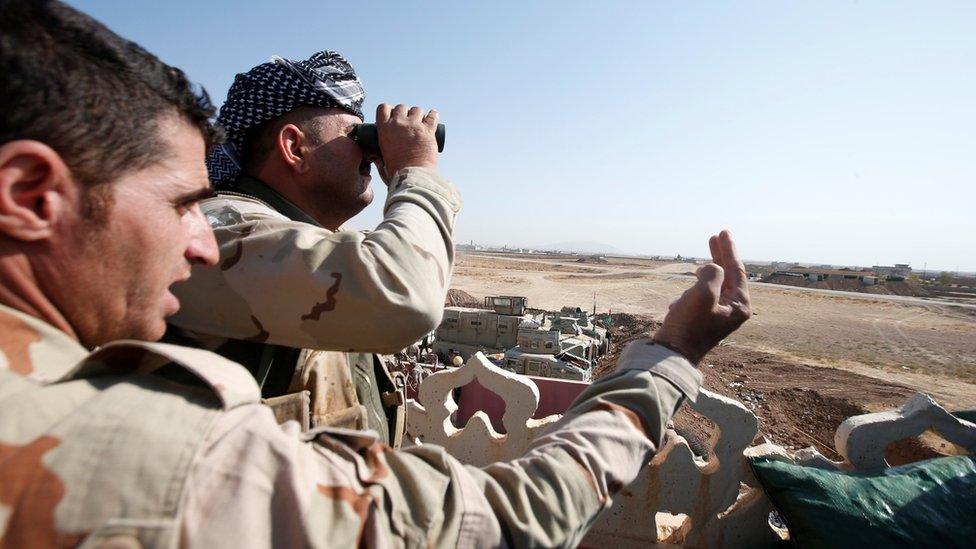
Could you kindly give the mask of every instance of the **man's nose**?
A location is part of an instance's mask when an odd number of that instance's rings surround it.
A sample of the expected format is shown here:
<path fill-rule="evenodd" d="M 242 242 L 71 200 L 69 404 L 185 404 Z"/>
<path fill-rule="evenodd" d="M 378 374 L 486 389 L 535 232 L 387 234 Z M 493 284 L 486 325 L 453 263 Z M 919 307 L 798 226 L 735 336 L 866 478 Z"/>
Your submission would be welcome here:
<path fill-rule="evenodd" d="M 193 264 L 201 264 L 207 266 L 213 266 L 217 264 L 219 257 L 218 246 L 211 227 L 200 209 L 196 207 L 189 220 L 189 241 L 185 253 L 186 259 Z"/>

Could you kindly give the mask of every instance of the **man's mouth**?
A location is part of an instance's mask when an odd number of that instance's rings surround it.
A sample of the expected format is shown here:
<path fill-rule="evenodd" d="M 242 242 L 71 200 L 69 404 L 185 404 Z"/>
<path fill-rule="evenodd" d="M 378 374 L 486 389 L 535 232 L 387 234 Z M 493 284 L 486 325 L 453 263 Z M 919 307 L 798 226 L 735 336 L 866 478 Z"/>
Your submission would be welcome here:
<path fill-rule="evenodd" d="M 171 286 L 177 284 L 187 281 L 191 276 L 192 272 L 188 266 L 185 271 L 175 280 L 171 284 Z"/>
<path fill-rule="evenodd" d="M 361 163 L 359 169 L 359 173 L 364 176 L 369 176 L 371 171 L 371 162 L 364 159 Z"/>
<path fill-rule="evenodd" d="M 190 277 L 190 272 L 188 271 L 183 274 L 177 279 L 172 282 L 165 293 L 164 300 L 166 309 L 168 309 L 167 316 L 174 314 L 180 309 L 180 301 L 173 292 L 173 286 L 186 282 Z"/>
<path fill-rule="evenodd" d="M 174 286 L 181 284 L 189 280 L 191 273 L 188 271 L 175 280 L 171 282 L 167 289 L 171 291 Z"/>

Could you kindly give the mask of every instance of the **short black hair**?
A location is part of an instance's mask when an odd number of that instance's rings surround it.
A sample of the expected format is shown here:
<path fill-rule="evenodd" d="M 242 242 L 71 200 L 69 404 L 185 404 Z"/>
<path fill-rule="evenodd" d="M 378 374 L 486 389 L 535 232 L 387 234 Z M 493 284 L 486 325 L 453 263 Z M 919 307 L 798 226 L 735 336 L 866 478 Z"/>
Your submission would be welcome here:
<path fill-rule="evenodd" d="M 199 129 L 208 147 L 220 141 L 222 137 L 210 122 L 215 112 L 204 89 L 195 90 L 183 72 L 164 63 L 137 44 L 121 37 L 94 19 L 60 2 L 52 0 L 0 0 L 0 144 L 19 139 L 29 139 L 43 142 L 59 153 L 79 183 L 87 190 L 116 179 L 125 173 L 153 165 L 165 151 L 158 131 L 160 121 L 168 116 L 177 116 Z"/>

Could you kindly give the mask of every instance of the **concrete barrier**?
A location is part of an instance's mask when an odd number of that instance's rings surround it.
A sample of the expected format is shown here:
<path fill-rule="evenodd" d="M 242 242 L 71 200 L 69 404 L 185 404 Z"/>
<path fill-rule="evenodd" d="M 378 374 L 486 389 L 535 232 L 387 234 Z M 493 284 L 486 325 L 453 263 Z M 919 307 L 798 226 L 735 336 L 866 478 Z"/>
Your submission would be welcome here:
<path fill-rule="evenodd" d="M 583 542 L 585 546 L 637 547 L 679 545 L 690 547 L 740 547 L 761 545 L 782 539 L 768 523 L 772 507 L 748 467 L 748 457 L 765 456 L 823 468 L 862 470 L 885 464 L 884 451 L 890 443 L 931 429 L 969 453 L 976 453 L 976 424 L 952 416 L 926 395 L 917 395 L 898 410 L 852 417 L 841 424 L 834 441 L 844 460 L 834 463 L 812 448 L 793 453 L 768 442 L 752 446 L 758 431 L 758 419 L 740 402 L 703 389 L 692 408 L 714 422 L 720 434 L 710 443 L 707 460 L 694 455 L 685 439 L 670 429 L 660 451 L 632 484 L 619 492 L 610 509 L 601 515 Z M 478 466 L 519 457 L 542 429 L 559 418 L 558 412 L 563 411 L 587 384 L 521 376 L 495 366 L 478 352 L 461 367 L 433 374 L 421 384 L 418 401 L 408 400 L 408 436 L 443 446 L 460 460 Z M 462 387 L 463 414 L 453 396 L 456 389 Z"/>

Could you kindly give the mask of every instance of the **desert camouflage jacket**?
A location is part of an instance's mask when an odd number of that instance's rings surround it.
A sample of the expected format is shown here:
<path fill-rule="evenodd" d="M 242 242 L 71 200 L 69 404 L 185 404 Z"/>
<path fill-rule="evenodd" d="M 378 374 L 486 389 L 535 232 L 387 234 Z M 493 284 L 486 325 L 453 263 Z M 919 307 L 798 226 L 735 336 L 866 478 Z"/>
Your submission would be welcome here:
<path fill-rule="evenodd" d="M 6 329 L 0 333 L 0 498 L 0 546 L 72 545 L 90 536 L 134 538 L 145 546 L 196 546 L 429 547 L 574 546 L 619 489 L 633 480 L 663 440 L 665 425 L 684 397 L 695 399 L 702 377 L 684 358 L 647 340 L 634 342 L 622 355 L 615 373 L 592 384 L 520 459 L 479 468 L 463 465 L 437 446 L 425 445 L 398 452 L 378 443 L 370 432 L 324 429 L 302 435 L 293 422 L 278 426 L 268 408 L 257 403 L 258 389 L 250 374 L 210 352 L 159 344 L 113 343 L 72 366 L 85 352 L 62 333 L 26 316 L 2 309 L 0 322 Z"/>
<path fill-rule="evenodd" d="M 291 219 L 264 201 L 242 195 L 220 195 L 201 204 L 221 247 L 219 268 L 194 268 L 190 281 L 173 287 L 182 307 L 170 322 L 196 334 L 292 347 L 387 354 L 399 351 L 435 329 L 441 317 L 454 257 L 452 233 L 461 202 L 455 187 L 428 168 L 405 168 L 394 175 L 384 207 L 384 220 L 371 232 L 327 230 L 297 210 Z"/>
<path fill-rule="evenodd" d="M 402 424 L 402 400 L 380 361 L 367 353 L 395 353 L 434 330 L 441 317 L 453 262 L 453 226 L 461 203 L 455 187 L 430 169 L 408 168 L 399 171 L 391 181 L 382 223 L 373 232 L 329 231 L 264 183 L 245 175 L 239 180 L 234 192 L 224 192 L 202 204 L 220 246 L 219 268 L 195 268 L 191 280 L 174 288 L 182 308 L 170 321 L 169 342 L 201 346 L 244 365 L 255 376 L 266 398 L 309 389 L 312 426 L 329 422 L 323 418 L 345 418 L 339 425 L 376 429 L 384 442 L 395 439 Z M 343 382 L 324 378 L 318 366 L 338 361 L 348 362 L 359 402 L 345 402 L 329 407 L 334 400 L 321 388 Z M 348 352 L 348 356 L 334 357 L 302 353 L 302 349 Z M 307 378 L 320 382 L 302 385 Z"/>
<path fill-rule="evenodd" d="M 0 547 L 73 547 L 84 541 L 94 547 L 175 547 L 182 533 L 181 513 L 189 478 L 202 442 L 222 414 L 237 406 L 259 402 L 256 385 L 239 366 L 206 351 L 169 345 L 130 341 L 112 343 L 90 354 L 68 335 L 28 315 L 0 306 L 0 533 Z"/>

